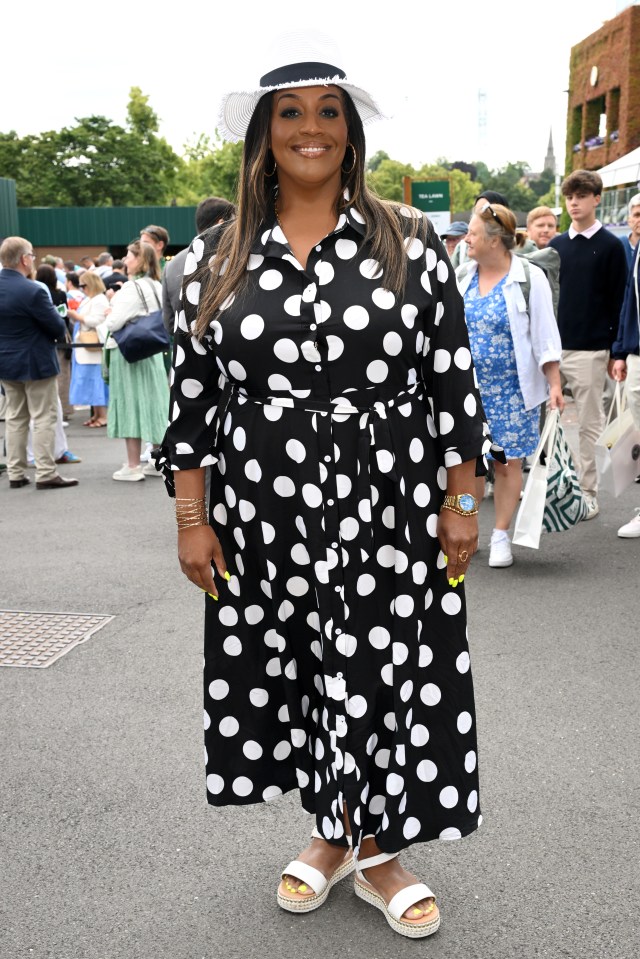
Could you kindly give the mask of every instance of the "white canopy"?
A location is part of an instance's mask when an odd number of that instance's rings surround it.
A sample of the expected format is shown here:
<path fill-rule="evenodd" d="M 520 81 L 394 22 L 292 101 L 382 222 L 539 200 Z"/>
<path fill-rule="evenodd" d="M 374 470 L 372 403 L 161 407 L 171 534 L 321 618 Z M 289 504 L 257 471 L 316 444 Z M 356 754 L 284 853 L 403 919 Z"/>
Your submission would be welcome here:
<path fill-rule="evenodd" d="M 634 150 L 622 157 L 605 166 L 598 171 L 603 181 L 603 185 L 605 189 L 619 186 L 640 184 L 640 146 Z"/>

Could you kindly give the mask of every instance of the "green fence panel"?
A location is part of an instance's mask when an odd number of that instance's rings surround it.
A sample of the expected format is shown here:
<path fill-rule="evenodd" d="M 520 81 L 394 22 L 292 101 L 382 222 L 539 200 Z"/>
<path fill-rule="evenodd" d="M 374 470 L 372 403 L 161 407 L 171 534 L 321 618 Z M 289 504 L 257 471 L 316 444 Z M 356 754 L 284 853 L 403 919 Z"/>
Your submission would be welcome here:
<path fill-rule="evenodd" d="M 26 237 L 36 246 L 123 246 L 138 236 L 142 228 L 151 224 L 163 226 L 169 231 L 171 246 L 183 247 L 189 245 L 195 234 L 195 207 L 68 207 L 64 208 L 18 208 L 19 234 Z"/>
<path fill-rule="evenodd" d="M 19 230 L 19 223 L 15 181 L 7 178 L 0 178 L 0 240 L 4 237 L 9 236 L 20 235 Z"/>

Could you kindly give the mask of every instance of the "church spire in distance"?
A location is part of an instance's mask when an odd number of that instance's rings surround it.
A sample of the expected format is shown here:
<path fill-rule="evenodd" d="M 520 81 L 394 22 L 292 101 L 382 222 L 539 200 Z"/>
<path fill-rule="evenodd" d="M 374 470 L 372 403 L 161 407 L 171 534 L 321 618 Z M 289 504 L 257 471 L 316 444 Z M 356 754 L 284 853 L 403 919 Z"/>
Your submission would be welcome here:
<path fill-rule="evenodd" d="M 554 153 L 552 133 L 552 129 L 550 128 L 549 138 L 547 151 L 544 163 L 544 171 L 549 171 L 555 175 L 556 171 L 556 159 Z"/>

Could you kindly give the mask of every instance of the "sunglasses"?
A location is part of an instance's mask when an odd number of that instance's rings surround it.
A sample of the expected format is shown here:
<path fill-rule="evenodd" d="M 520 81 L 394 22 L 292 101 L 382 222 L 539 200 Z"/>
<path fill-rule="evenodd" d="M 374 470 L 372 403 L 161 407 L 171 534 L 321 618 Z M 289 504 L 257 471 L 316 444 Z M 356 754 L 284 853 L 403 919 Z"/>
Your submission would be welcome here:
<path fill-rule="evenodd" d="M 84 289 L 87 288 L 87 284 L 84 284 L 80 283 L 79 286 L 80 289 Z"/>
<path fill-rule="evenodd" d="M 505 225 L 491 205 L 490 203 L 486 203 L 479 212 L 482 214 L 489 211 L 490 213 L 503 230 L 506 230 Z"/>

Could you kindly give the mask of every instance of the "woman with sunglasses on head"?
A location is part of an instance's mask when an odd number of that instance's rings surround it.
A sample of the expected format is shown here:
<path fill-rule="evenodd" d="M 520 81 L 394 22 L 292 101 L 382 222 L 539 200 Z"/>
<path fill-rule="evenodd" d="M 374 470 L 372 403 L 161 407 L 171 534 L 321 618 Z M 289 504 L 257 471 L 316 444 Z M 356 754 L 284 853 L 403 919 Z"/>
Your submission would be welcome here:
<path fill-rule="evenodd" d="M 516 217 L 506 206 L 487 202 L 476 206 L 466 239 L 469 262 L 460 266 L 456 272 L 460 291 L 463 295 L 472 354 L 480 392 L 493 438 L 505 451 L 507 464 L 496 463 L 494 488 L 495 526 L 492 533 L 489 563 L 491 567 L 507 567 L 513 563 L 509 530 L 522 491 L 522 460 L 535 452 L 539 438 L 539 406 L 548 398 L 551 409 L 564 409 L 559 368 L 561 344 L 553 309 L 550 285 L 542 270 L 513 253 L 516 243 Z M 531 272 L 528 310 L 521 285 L 526 279 L 526 268 Z M 484 478 L 477 480 L 477 498 L 483 499 Z"/>
<path fill-rule="evenodd" d="M 283 37 L 256 89 L 226 96 L 217 128 L 228 140 L 244 140 L 237 217 L 196 238 L 188 255 L 177 322 L 170 424 L 157 460 L 176 503 L 179 560 L 184 574 L 205 593 L 205 735 L 208 802 L 215 806 L 263 802 L 299 788 L 302 805 L 316 819 L 311 842 L 284 870 L 276 892 L 280 908 L 299 915 L 320 907 L 334 884 L 356 869 L 355 893 L 382 911 L 392 928 L 406 937 L 423 937 L 436 931 L 441 918 L 432 891 L 399 865 L 398 853 L 412 843 L 470 835 L 480 823 L 473 696 L 462 583 L 478 541 L 474 478 L 491 444 L 474 378 L 461 298 L 443 245 L 420 211 L 379 200 L 366 188 L 364 122 L 382 116 L 369 94 L 346 79 L 335 44 L 316 33 Z M 205 470 L 211 469 L 209 512 L 205 503 Z"/>
<path fill-rule="evenodd" d="M 73 350 L 71 380 L 69 395 L 71 404 L 75 406 L 91 406 L 92 414 L 83 425 L 92 428 L 106 427 L 109 390 L 103 379 L 101 366 L 102 352 L 98 347 L 104 340 L 106 335 L 105 322 L 109 309 L 109 302 L 105 294 L 105 287 L 101 278 L 96 272 L 86 271 L 79 277 L 79 288 L 85 297 L 76 309 L 69 309 L 68 314 L 75 324 L 73 338 L 76 345 L 88 340 L 88 346 L 75 346 Z M 89 349 L 89 343 L 93 340 L 95 345 Z"/>

